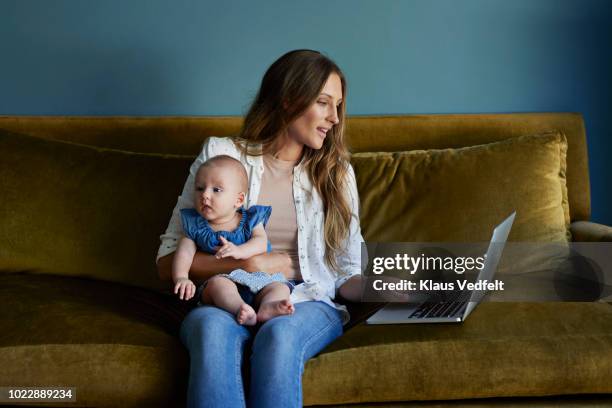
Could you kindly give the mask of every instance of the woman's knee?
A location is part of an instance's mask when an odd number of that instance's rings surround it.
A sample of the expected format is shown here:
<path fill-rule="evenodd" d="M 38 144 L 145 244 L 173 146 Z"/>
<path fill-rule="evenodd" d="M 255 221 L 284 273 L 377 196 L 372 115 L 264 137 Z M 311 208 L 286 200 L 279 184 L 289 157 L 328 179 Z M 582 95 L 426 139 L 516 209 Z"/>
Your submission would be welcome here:
<path fill-rule="evenodd" d="M 242 337 L 247 338 L 251 335 L 245 328 L 237 324 L 234 317 L 229 313 L 219 308 L 208 306 L 202 306 L 194 309 L 186 316 L 181 326 L 180 335 L 182 341 L 188 349 L 206 347 L 211 348 L 215 348 L 215 343 L 225 341 L 232 337 Z"/>
<path fill-rule="evenodd" d="M 288 353 L 296 353 L 300 355 L 308 356 L 319 351 L 342 334 L 342 321 L 340 313 L 333 308 L 321 302 L 305 302 L 296 304 L 296 312 L 292 315 L 282 316 L 271 319 L 261 327 L 254 340 L 253 353 L 261 352 Z"/>
<path fill-rule="evenodd" d="M 253 342 L 253 353 L 261 352 L 264 353 L 273 352 L 277 355 L 284 352 L 290 352 L 295 349 L 299 348 L 298 330 L 294 323 L 290 321 L 291 315 L 275 317 L 261 326 Z"/>

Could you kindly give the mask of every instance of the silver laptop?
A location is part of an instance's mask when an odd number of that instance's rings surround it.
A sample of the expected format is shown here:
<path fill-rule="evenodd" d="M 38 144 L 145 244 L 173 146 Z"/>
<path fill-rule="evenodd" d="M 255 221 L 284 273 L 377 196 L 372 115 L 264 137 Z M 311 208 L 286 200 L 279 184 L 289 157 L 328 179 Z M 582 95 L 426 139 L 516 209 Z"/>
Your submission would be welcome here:
<path fill-rule="evenodd" d="M 366 320 L 366 324 L 393 324 L 416 323 L 455 323 L 464 321 L 486 295 L 486 291 L 468 290 L 454 291 L 448 298 L 443 300 L 430 298 L 418 303 L 389 303 Z M 491 283 L 495 273 L 506 241 L 515 217 L 516 211 L 494 229 L 483 266 L 479 272 L 476 281 L 486 280 Z"/>

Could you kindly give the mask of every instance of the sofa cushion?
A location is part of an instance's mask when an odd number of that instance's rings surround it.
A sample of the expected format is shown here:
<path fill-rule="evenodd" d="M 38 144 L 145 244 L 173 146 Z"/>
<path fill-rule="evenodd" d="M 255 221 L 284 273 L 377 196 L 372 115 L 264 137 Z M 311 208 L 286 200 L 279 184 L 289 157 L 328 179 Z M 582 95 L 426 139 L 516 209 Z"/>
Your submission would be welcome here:
<path fill-rule="evenodd" d="M 303 383 L 305 405 L 377 401 L 433 400 L 501 396 L 530 396 L 612 392 L 609 376 L 612 369 L 612 306 L 602 303 L 483 303 L 462 325 L 356 326 L 306 364 Z M 79 406 L 168 406 L 184 399 L 188 374 L 188 356 L 177 337 L 178 327 L 189 307 L 173 297 L 123 285 L 76 278 L 21 274 L 2 274 L 0 278 L 0 296 L 3 306 L 0 310 L 0 383 L 23 387 L 44 384 L 76 387 Z"/>
<path fill-rule="evenodd" d="M 425 400 L 449 400 L 453 399 L 598 393 L 612 393 L 612 307 L 606 303 L 528 303 L 491 302 L 481 304 L 463 324 L 403 325 L 369 326 L 362 324 L 350 330 L 307 364 L 303 382 L 306 404 L 321 404 Z"/>
<path fill-rule="evenodd" d="M 509 241 L 566 241 L 569 237 L 569 211 L 565 175 L 566 139 L 561 133 L 554 132 L 540 135 L 524 136 L 484 145 L 453 149 L 412 151 L 389 153 L 360 153 L 352 155 L 361 201 L 361 223 L 365 239 L 369 241 L 388 242 L 394 241 L 415 242 L 481 242 L 490 240 L 492 228 L 516 209 L 517 214 Z"/>
<path fill-rule="evenodd" d="M 562 131 L 568 139 L 567 175 L 569 201 L 573 221 L 590 219 L 590 206 L 589 177 L 586 135 L 583 118 L 580 113 L 532 112 L 528 113 L 480 114 L 451 114 L 348 116 L 346 124 L 346 139 L 354 152 L 390 151 L 455 148 L 494 142 L 513 137 L 540 133 L 556 129 Z M 85 144 L 139 152 L 189 154 L 196 155 L 203 140 L 209 136 L 237 135 L 242 123 L 242 117 L 198 116 L 163 117 L 31 116 L 0 116 L 0 129 L 48 138 L 72 141 Z"/>
<path fill-rule="evenodd" d="M 91 280 L 43 275 L 15 274 L 1 274 L 0 279 L 0 297 L 2 304 L 0 311 L 0 384 L 25 387 L 47 385 L 76 387 L 76 395 L 79 406 L 168 406 L 175 401 L 184 399 L 187 381 L 188 357 L 178 338 L 178 329 L 187 307 L 170 296 L 128 286 Z"/>
<path fill-rule="evenodd" d="M 177 197 L 185 181 L 192 157 L 133 153 L 42 139 L 0 131 L 0 239 L 0 271 L 31 271 L 35 273 L 82 276 L 158 289 L 164 288 L 158 279 L 155 263 L 160 233 L 165 230 Z"/>

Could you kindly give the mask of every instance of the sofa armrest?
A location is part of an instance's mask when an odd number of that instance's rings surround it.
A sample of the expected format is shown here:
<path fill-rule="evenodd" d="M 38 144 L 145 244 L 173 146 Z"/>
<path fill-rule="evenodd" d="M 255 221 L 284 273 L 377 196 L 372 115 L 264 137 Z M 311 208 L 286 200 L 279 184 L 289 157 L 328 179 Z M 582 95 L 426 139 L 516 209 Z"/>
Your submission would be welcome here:
<path fill-rule="evenodd" d="M 571 223 L 570 229 L 574 242 L 612 242 L 612 227 L 606 225 L 585 221 L 578 221 Z"/>

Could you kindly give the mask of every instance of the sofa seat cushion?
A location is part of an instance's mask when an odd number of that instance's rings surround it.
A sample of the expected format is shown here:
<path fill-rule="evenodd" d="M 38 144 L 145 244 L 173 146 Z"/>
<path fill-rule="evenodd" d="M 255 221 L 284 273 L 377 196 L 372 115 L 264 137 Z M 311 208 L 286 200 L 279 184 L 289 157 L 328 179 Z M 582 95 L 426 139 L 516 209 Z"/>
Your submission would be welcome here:
<path fill-rule="evenodd" d="M 170 402 L 183 399 L 186 391 L 188 356 L 176 335 L 186 309 L 171 298 L 147 290 L 116 284 L 75 278 L 22 274 L 1 274 L 0 279 L 0 296 L 2 307 L 0 311 L 0 384 L 15 386 L 75 386 L 78 406 L 169 406 Z"/>
<path fill-rule="evenodd" d="M 481 304 L 464 324 L 439 324 L 370 326 L 362 324 L 353 328 L 307 364 L 303 382 L 306 404 L 326 404 L 430 400 L 523 396 L 528 397 L 552 395 L 599 393 L 612 393 L 612 307 L 606 303 L 515 303 L 492 302 Z"/>
<path fill-rule="evenodd" d="M 609 379 L 612 372 L 612 306 L 602 303 L 483 303 L 462 325 L 356 326 L 306 364 L 303 383 L 305 405 L 379 401 L 442 400 L 449 399 L 594 393 L 612 393 Z M 19 386 L 52 385 L 76 387 L 78 405 L 97 406 L 168 406 L 185 398 L 189 362 L 187 353 L 178 340 L 178 329 L 188 307 L 169 297 L 146 290 L 112 283 L 46 275 L 0 274 L 0 326 L 0 384 Z"/>

